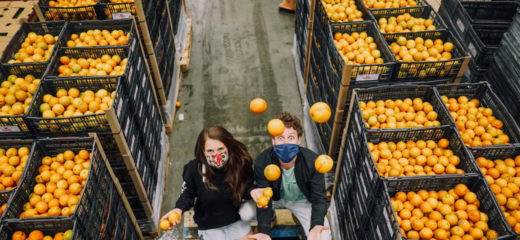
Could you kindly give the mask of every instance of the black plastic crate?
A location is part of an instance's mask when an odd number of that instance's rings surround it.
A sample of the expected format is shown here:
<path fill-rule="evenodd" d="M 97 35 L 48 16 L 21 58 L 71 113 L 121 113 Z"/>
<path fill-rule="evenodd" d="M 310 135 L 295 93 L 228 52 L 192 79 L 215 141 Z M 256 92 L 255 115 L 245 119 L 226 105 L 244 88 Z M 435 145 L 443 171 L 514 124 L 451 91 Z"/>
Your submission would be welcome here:
<path fill-rule="evenodd" d="M 119 19 L 123 17 L 124 18 L 130 18 L 137 15 L 137 11 L 135 6 L 135 2 L 127 3 L 112 3 L 108 0 L 101 0 L 99 4 L 99 7 L 103 13 L 104 17 L 104 19 Z M 143 7 L 145 7 L 144 1 L 142 1 L 143 3 Z"/>
<path fill-rule="evenodd" d="M 436 85 L 436 90 L 440 96 L 446 96 L 449 98 L 457 98 L 460 96 L 466 96 L 470 99 L 475 98 L 480 101 L 480 106 L 491 108 L 496 119 L 500 120 L 504 123 L 502 129 L 504 133 L 508 135 L 511 143 L 520 143 L 520 129 L 504 104 L 503 104 L 487 82 L 481 82 L 479 83 L 455 84 Z M 456 123 L 450 114 L 450 118 L 453 124 Z M 447 110 L 446 104 L 444 107 Z"/>
<path fill-rule="evenodd" d="M 337 24 L 331 24 L 331 33 L 329 47 L 330 51 L 329 52 L 332 65 L 335 73 L 344 79 L 348 76 L 343 76 L 345 74 L 349 74 L 350 79 L 349 83 L 342 82 L 343 85 L 350 84 L 357 82 L 365 82 L 369 81 L 376 82 L 381 82 L 390 80 L 395 67 L 395 63 L 396 61 L 388 46 L 379 31 L 374 22 L 368 21 L 355 23 Z M 347 64 L 345 60 L 336 48 L 333 38 L 334 34 L 338 32 L 342 33 L 363 32 L 367 32 L 368 36 L 374 37 L 374 42 L 377 44 L 377 48 L 380 52 L 384 62 L 383 64 L 373 64 L 351 65 Z M 344 68 L 351 68 L 350 72 L 345 73 Z"/>
<path fill-rule="evenodd" d="M 426 0 L 416 0 L 417 4 L 417 6 L 406 7 L 402 7 L 398 8 L 403 10 L 401 11 L 407 11 L 407 9 L 416 7 L 425 6 L 430 6 Z M 360 0 L 360 1 L 362 4 L 363 8 L 368 9 L 371 11 L 377 10 L 381 10 L 382 9 L 374 8 L 368 8 L 367 4 L 366 4 L 365 0 Z M 384 9 L 394 9 L 392 8 L 381 8 Z"/>
<path fill-rule="evenodd" d="M 33 132 L 25 118 L 26 114 L 10 116 L 0 116 L 0 138 L 33 138 Z M 4 73 L 0 71 L 0 82 L 7 81 L 7 77 L 12 73 Z M 32 74 L 37 78 L 41 77 L 42 74 L 34 73 Z M 24 77 L 29 74 L 23 74 L 17 77 Z M 3 69 L 7 71 L 9 69 Z"/>
<path fill-rule="evenodd" d="M 433 87 L 421 85 L 402 85 L 400 86 L 389 86 L 354 90 L 355 100 L 358 105 L 361 100 L 365 102 L 383 100 L 383 101 L 390 100 L 404 99 L 408 98 L 412 99 L 419 98 L 425 102 L 429 102 L 433 106 L 433 110 L 437 113 L 438 116 L 436 120 L 440 122 L 442 127 L 452 124 L 449 114 L 443 106 L 444 104 L 440 98 L 436 95 Z M 351 113 L 358 115 L 359 119 L 363 119 L 361 112 L 360 110 Z M 368 128 L 365 121 L 362 121 L 366 124 L 359 123 Z"/>
<path fill-rule="evenodd" d="M 41 83 L 33 99 L 27 118 L 34 131 L 39 135 L 74 135 L 92 132 L 112 132 L 105 113 L 92 114 L 72 117 L 43 118 L 39 110 L 39 106 L 43 103 L 43 95 L 48 94 L 55 95 L 58 89 L 65 89 L 76 88 L 81 92 L 88 90 L 96 91 L 100 89 L 105 89 L 110 93 L 114 91 L 116 92 L 114 96 L 112 105 L 109 107 L 114 109 L 121 126 L 123 120 L 127 115 L 131 111 L 128 104 L 129 99 L 124 87 L 123 80 L 117 77 L 109 77 L 85 79 L 71 78 L 46 79 Z"/>
<path fill-rule="evenodd" d="M 131 220 L 128 213 L 125 208 L 121 198 L 115 189 L 109 192 L 112 196 L 108 207 L 108 212 L 107 216 L 105 220 L 106 224 L 104 229 L 99 239 L 107 240 L 110 239 L 139 239 L 139 236 L 134 225 Z"/>
<path fill-rule="evenodd" d="M 24 23 L 12 38 L 2 54 L 1 62 L 3 67 L 13 74 L 17 75 L 25 75 L 29 73 L 38 73 L 43 74 L 46 70 L 48 65 L 56 54 L 56 53 L 60 46 L 59 44 L 63 35 L 64 30 L 66 26 L 66 22 L 62 21 L 56 22 L 32 23 Z M 47 61 L 42 62 L 20 63 L 14 63 L 10 64 L 7 62 L 15 58 L 14 56 L 20 48 L 25 39 L 30 32 L 33 32 L 40 35 L 49 34 L 53 36 L 58 36 L 58 38 L 54 45 L 51 55 Z"/>
<path fill-rule="evenodd" d="M 29 154 L 29 158 L 25 161 L 27 165 L 30 161 L 30 157 L 34 151 L 35 146 L 35 142 L 32 140 L 0 140 L 0 148 L 5 150 L 6 151 L 10 148 L 14 148 L 18 149 L 22 147 L 26 147 L 30 150 Z M 7 202 L 9 198 L 10 194 L 12 194 L 17 186 L 22 182 L 24 178 L 28 173 L 25 173 L 28 171 L 26 167 L 24 167 L 22 173 L 21 177 L 18 183 L 14 188 L 14 189 L 8 190 L 4 190 L 0 191 L 0 206 Z"/>
<path fill-rule="evenodd" d="M 317 1 L 315 8 L 316 14 L 316 21 L 320 21 L 321 22 L 323 26 L 327 26 L 327 24 L 336 23 L 349 23 L 360 22 L 358 21 L 349 21 L 347 18 L 347 21 L 341 22 L 339 21 L 335 22 L 331 20 L 331 18 L 326 11 L 325 7 L 322 1 Z M 368 10 L 364 7 L 362 1 L 361 1 L 355 0 L 357 1 L 354 1 L 358 11 L 360 11 L 362 14 L 363 21 L 367 21 L 372 20 Z"/>
<path fill-rule="evenodd" d="M 32 230 L 40 230 L 45 235 L 49 235 L 52 237 L 59 232 L 63 233 L 68 230 L 73 230 L 73 235 L 71 239 L 89 239 L 85 233 L 77 228 L 78 224 L 74 220 L 66 219 L 54 220 L 50 221 L 46 220 L 28 220 L 10 219 L 2 223 L 4 224 L 0 229 L 0 240 L 10 240 L 14 232 L 18 231 L 22 231 L 28 236 Z"/>
<path fill-rule="evenodd" d="M 475 193 L 480 203 L 479 210 L 487 214 L 489 218 L 488 224 L 490 229 L 497 231 L 500 237 L 497 239 L 510 239 L 512 233 L 507 222 L 493 195 L 488 185 L 481 177 L 447 176 L 440 176 L 438 177 L 424 177 L 411 180 L 396 179 L 385 181 L 386 189 L 386 193 L 378 195 L 377 205 L 373 208 L 375 218 L 372 219 L 366 230 L 372 230 L 374 235 L 379 233 L 384 237 L 381 239 L 394 239 L 398 235 L 403 235 L 397 222 L 397 216 L 390 203 L 390 196 L 394 196 L 396 192 L 404 192 L 424 190 L 429 191 L 431 190 L 436 191 L 453 189 L 458 184 L 465 184 L 471 192 Z M 379 230 L 379 232 L 375 231 L 374 226 Z"/>
<path fill-rule="evenodd" d="M 489 2 L 479 1 L 460 1 L 469 18 L 469 21 L 473 24 L 477 24 L 482 23 L 486 24 L 507 25 L 511 23 L 513 18 L 518 12 L 519 3 L 514 1 L 493 1 Z"/>
<path fill-rule="evenodd" d="M 386 34 L 385 38 L 389 44 L 395 42 L 401 35 L 407 39 L 414 39 L 421 36 L 424 39 L 440 39 L 444 42 L 451 42 L 454 46 L 451 52 L 452 56 L 452 59 L 443 61 L 417 61 L 407 62 L 397 61 L 393 78 L 394 79 L 402 81 L 409 81 L 418 80 L 423 81 L 437 79 L 455 79 L 460 69 L 461 69 L 466 58 L 470 58 L 469 54 L 468 54 L 459 42 L 449 31 L 443 30 L 439 31 L 417 32 Z"/>
<path fill-rule="evenodd" d="M 418 18 L 431 19 L 433 22 L 433 24 L 436 28 L 436 30 L 446 30 L 447 26 L 439 15 L 434 11 L 432 7 L 428 6 L 423 6 L 419 7 L 402 8 L 382 9 L 372 9 L 370 12 L 378 25 L 379 19 L 383 18 L 396 17 L 403 14 L 408 13 L 414 18 Z M 431 31 L 430 29 L 425 31 Z"/>
<path fill-rule="evenodd" d="M 103 17 L 101 10 L 98 4 L 86 6 L 72 7 L 50 7 L 48 3 L 52 0 L 38 0 L 38 8 L 40 8 L 45 20 L 49 21 L 68 20 L 88 20 L 99 19 Z"/>
<path fill-rule="evenodd" d="M 41 159 L 45 156 L 52 156 L 67 150 L 71 150 L 76 153 L 81 150 L 85 150 L 90 151 L 91 158 L 88 177 L 85 185 L 82 191 L 76 208 L 71 216 L 65 217 L 63 216 L 51 217 L 26 218 L 19 221 L 32 220 L 41 220 L 47 222 L 51 222 L 64 219 L 73 219 L 77 220 L 78 228 L 85 230 L 85 239 L 94 239 L 101 229 L 101 220 L 105 209 L 103 208 L 108 200 L 108 195 L 104 190 L 112 181 L 104 161 L 93 139 L 91 138 L 57 138 L 53 139 L 38 140 L 30 157 L 31 161 L 26 164 L 26 174 L 18 187 L 10 199 L 2 217 L 6 219 L 18 219 L 23 210 L 24 204 L 29 201 L 30 196 L 36 183 L 34 179 L 38 173 L 38 169 L 41 165 Z"/>
<path fill-rule="evenodd" d="M 509 158 L 510 158 L 514 159 L 515 157 L 520 155 L 520 144 L 516 144 L 512 146 L 498 146 L 478 147 L 470 148 L 470 150 L 473 155 L 475 159 L 479 157 L 483 157 L 490 160 L 502 159 L 503 160 Z"/>
<path fill-rule="evenodd" d="M 365 144 L 370 142 L 374 144 L 381 142 L 386 142 L 393 141 L 391 142 L 405 141 L 432 140 L 437 141 L 443 138 L 449 140 L 449 146 L 447 149 L 453 150 L 453 154 L 459 157 L 460 161 L 459 165 L 455 168 L 464 170 L 464 174 L 448 174 L 452 176 L 457 175 L 463 175 L 467 176 L 474 175 L 478 175 L 481 173 L 472 156 L 467 149 L 454 127 L 435 127 L 433 128 L 412 129 L 406 130 L 367 130 L 365 137 L 366 137 Z M 371 165 L 374 173 L 380 174 L 372 157 L 372 155 L 370 155 L 368 163 Z M 423 176 L 401 176 L 401 178 L 412 179 L 420 178 Z M 387 179 L 395 179 L 391 177 L 386 178 Z"/>
<path fill-rule="evenodd" d="M 129 35 L 128 39 L 127 44 L 121 45 L 108 45 L 111 47 L 129 47 L 133 40 L 138 38 L 137 33 L 136 27 L 132 19 L 123 19 L 119 20 L 102 20 L 80 21 L 73 21 L 68 23 L 64 31 L 63 36 L 60 44 L 61 48 L 66 49 L 72 48 L 73 49 L 86 49 L 97 48 L 101 46 L 97 46 L 91 47 L 92 46 L 78 47 L 67 47 L 67 41 L 69 41 L 72 34 L 78 34 L 78 35 L 82 32 L 86 32 L 89 30 L 106 30 L 110 31 L 117 30 L 123 30 L 125 35 Z M 65 50 L 65 54 L 66 53 L 72 50 Z"/>

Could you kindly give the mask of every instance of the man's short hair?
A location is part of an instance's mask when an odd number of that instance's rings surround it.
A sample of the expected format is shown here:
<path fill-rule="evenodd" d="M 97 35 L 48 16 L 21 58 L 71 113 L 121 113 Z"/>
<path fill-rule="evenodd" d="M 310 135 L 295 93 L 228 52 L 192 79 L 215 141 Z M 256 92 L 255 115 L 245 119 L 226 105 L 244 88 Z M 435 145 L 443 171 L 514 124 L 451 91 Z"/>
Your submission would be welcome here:
<path fill-rule="evenodd" d="M 303 130 L 301 122 L 299 118 L 290 114 L 291 113 L 285 112 L 283 112 L 276 116 L 276 118 L 281 120 L 284 124 L 286 128 L 292 128 L 296 130 L 299 137 L 301 137 L 303 133 Z"/>

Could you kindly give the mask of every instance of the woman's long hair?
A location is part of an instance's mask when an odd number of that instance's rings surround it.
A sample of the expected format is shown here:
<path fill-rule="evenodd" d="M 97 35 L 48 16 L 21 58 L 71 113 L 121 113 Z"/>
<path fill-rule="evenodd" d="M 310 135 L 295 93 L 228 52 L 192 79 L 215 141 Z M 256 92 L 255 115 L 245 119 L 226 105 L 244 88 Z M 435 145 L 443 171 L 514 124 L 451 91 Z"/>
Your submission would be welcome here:
<path fill-rule="evenodd" d="M 202 130 L 198 137 L 195 148 L 195 156 L 197 160 L 199 173 L 206 179 L 204 183 L 207 189 L 218 190 L 212 183 L 215 173 L 213 168 L 208 163 L 205 156 L 204 148 L 207 139 L 219 140 L 227 147 L 229 155 L 228 161 L 224 167 L 226 176 L 225 177 L 225 182 L 229 188 L 229 190 L 233 197 L 233 201 L 236 206 L 240 204 L 246 189 L 249 184 L 253 182 L 252 158 L 249 154 L 245 145 L 234 138 L 225 128 L 218 126 L 213 126 Z M 201 167 L 205 166 L 205 172 L 204 174 Z"/>

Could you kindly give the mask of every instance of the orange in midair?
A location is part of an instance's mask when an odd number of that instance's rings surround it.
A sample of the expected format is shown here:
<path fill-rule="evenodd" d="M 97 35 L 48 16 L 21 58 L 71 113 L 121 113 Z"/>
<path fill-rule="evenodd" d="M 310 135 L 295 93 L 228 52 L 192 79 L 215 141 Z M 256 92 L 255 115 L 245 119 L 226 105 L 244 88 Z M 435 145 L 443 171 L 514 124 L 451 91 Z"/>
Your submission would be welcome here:
<path fill-rule="evenodd" d="M 268 181 L 275 181 L 279 179 L 281 172 L 280 168 L 277 165 L 273 164 L 269 164 L 264 170 L 264 175 Z"/>
<path fill-rule="evenodd" d="M 252 113 L 259 114 L 263 113 L 267 109 L 267 105 L 266 101 L 262 98 L 254 98 L 250 103 L 250 110 Z"/>
<path fill-rule="evenodd" d="M 331 157 L 327 155 L 320 155 L 316 158 L 315 163 L 315 169 L 320 173 L 326 173 L 330 171 L 333 167 L 333 161 Z"/>
<path fill-rule="evenodd" d="M 328 104 L 327 104 L 323 102 L 317 102 L 310 107 L 309 113 L 312 120 L 318 123 L 323 123 L 328 121 L 331 115 L 331 110 Z"/>
<path fill-rule="evenodd" d="M 283 122 L 279 119 L 273 119 L 269 121 L 267 127 L 268 131 L 271 136 L 277 136 L 282 135 L 285 129 L 285 126 Z"/>

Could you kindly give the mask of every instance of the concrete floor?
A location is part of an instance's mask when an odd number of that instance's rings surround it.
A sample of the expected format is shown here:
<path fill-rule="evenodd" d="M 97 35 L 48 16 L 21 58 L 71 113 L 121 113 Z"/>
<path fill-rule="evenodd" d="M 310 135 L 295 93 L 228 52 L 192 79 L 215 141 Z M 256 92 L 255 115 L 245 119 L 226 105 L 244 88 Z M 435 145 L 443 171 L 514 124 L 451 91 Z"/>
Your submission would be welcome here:
<path fill-rule="evenodd" d="M 295 15 L 277 11 L 280 0 L 186 0 L 189 17 L 193 20 L 193 29 L 190 66 L 189 72 L 184 74 L 181 85 L 179 100 L 182 104 L 175 117 L 174 131 L 170 136 L 171 149 L 168 176 L 163 204 L 163 213 L 173 208 L 180 192 L 180 186 L 182 182 L 182 171 L 184 164 L 193 159 L 194 144 L 199 133 L 206 126 L 221 125 L 230 131 L 234 136 L 245 144 L 253 158 L 271 144 L 266 128 L 267 122 L 281 111 L 287 111 L 302 118 L 303 113 L 297 83 L 292 52 Z M 259 116 L 249 112 L 249 101 L 256 97 L 263 97 L 268 103 L 268 110 Z"/>

